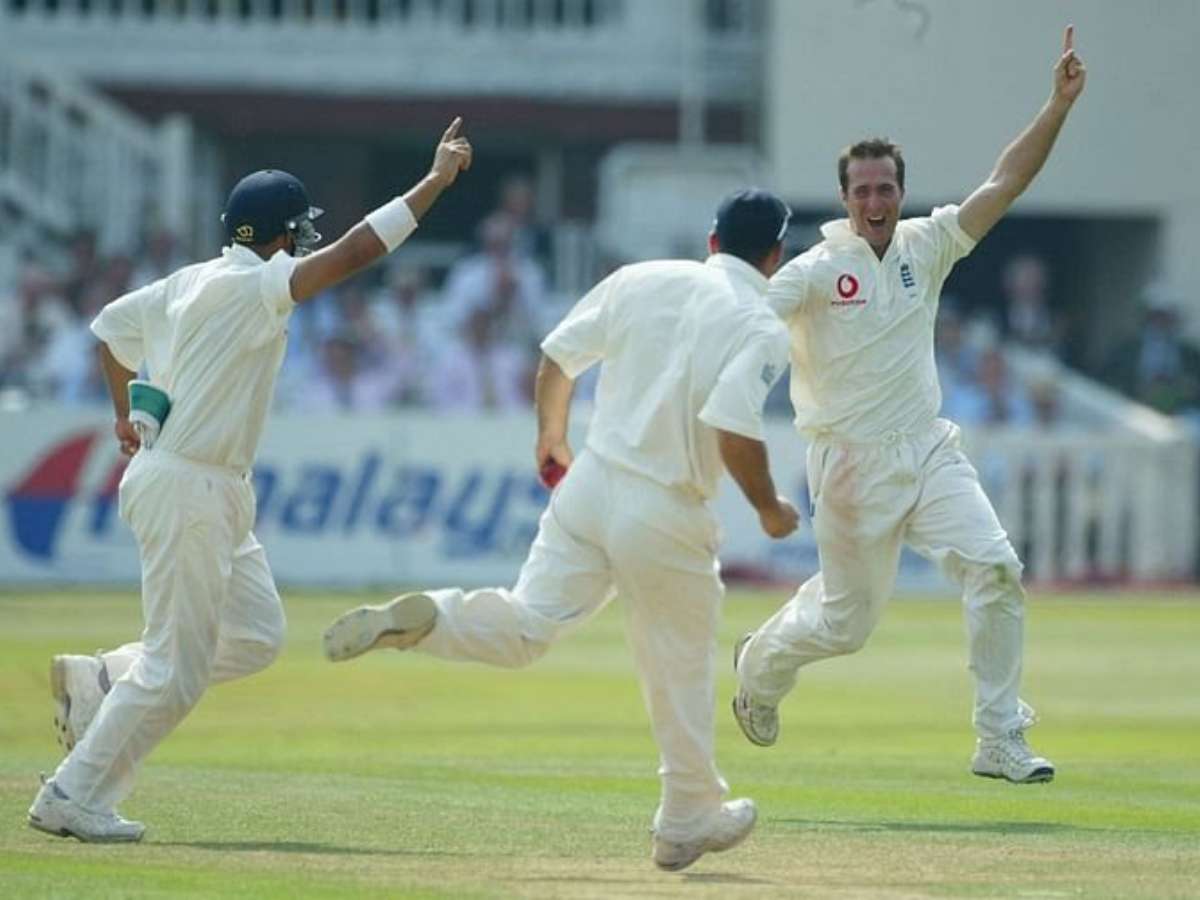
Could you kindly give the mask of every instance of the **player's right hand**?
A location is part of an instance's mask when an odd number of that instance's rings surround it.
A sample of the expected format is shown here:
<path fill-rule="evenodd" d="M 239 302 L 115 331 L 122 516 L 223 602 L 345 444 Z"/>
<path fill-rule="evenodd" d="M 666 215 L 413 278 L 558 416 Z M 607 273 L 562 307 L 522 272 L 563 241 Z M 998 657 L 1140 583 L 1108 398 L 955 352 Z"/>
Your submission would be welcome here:
<path fill-rule="evenodd" d="M 136 430 L 127 418 L 118 418 L 114 424 L 114 432 L 119 442 L 121 454 L 132 457 L 140 447 L 140 438 Z"/>
<path fill-rule="evenodd" d="M 772 538 L 779 539 L 788 536 L 797 529 L 799 522 L 799 514 L 794 505 L 784 497 L 777 497 L 775 506 L 765 509 L 759 510 L 760 522 L 765 533 Z"/>
<path fill-rule="evenodd" d="M 446 186 L 453 184 L 460 172 L 469 169 L 472 161 L 473 150 L 468 139 L 459 133 L 463 123 L 461 117 L 455 117 L 442 136 L 436 149 L 430 173 Z"/>

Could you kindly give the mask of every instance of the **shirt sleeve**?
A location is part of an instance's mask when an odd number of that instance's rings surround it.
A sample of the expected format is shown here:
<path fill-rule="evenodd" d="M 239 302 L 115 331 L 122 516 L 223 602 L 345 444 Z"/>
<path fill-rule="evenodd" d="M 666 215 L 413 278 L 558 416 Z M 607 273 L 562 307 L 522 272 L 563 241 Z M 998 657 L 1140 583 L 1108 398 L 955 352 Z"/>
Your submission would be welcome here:
<path fill-rule="evenodd" d="M 786 330 L 781 323 L 772 323 L 777 326 L 763 332 L 747 343 L 722 370 L 699 415 L 700 420 L 710 426 L 760 441 L 764 439 L 762 421 L 764 404 L 770 391 L 787 367 L 789 356 L 789 340 Z"/>
<path fill-rule="evenodd" d="M 806 306 L 808 301 L 810 279 L 809 275 L 810 261 L 802 254 L 778 270 L 769 283 L 767 301 L 772 310 L 785 322 Z"/>
<path fill-rule="evenodd" d="M 969 254 L 978 243 L 961 228 L 958 220 L 959 206 L 952 204 L 935 208 L 928 220 L 931 225 L 930 238 L 933 244 L 933 254 L 935 273 L 939 280 L 944 280 L 956 262 Z"/>
<path fill-rule="evenodd" d="M 296 305 L 291 293 L 290 279 L 299 260 L 280 249 L 263 265 L 261 287 L 261 298 L 268 311 L 274 315 L 285 317 L 291 313 Z"/>
<path fill-rule="evenodd" d="M 598 284 L 582 298 L 542 342 L 541 350 L 560 367 L 569 378 L 575 379 L 594 364 L 604 358 L 607 346 L 610 310 L 621 273 L 620 269 Z"/>
<path fill-rule="evenodd" d="M 91 323 L 90 328 L 97 338 L 107 345 L 114 358 L 126 369 L 137 372 L 146 358 L 144 311 L 165 289 L 165 281 L 159 280 L 122 296 L 105 306 Z"/>
<path fill-rule="evenodd" d="M 251 337 L 251 345 L 257 347 L 268 343 L 280 334 L 296 305 L 291 293 L 290 278 L 299 260 L 280 249 L 261 268 L 259 294 L 262 307 L 259 315 L 255 317 L 258 321 Z"/>

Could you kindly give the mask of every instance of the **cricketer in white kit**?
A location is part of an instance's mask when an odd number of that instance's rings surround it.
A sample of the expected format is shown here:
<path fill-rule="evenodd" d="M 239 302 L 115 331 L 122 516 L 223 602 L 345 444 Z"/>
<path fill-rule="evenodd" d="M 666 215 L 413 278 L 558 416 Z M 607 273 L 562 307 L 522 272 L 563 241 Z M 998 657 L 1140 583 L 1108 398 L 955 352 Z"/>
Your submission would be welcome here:
<path fill-rule="evenodd" d="M 117 416 L 115 430 L 125 453 L 134 454 L 119 487 L 119 511 L 136 536 L 142 565 L 142 601 L 145 626 L 140 640 L 98 657 L 55 657 L 51 674 L 60 738 L 69 753 L 42 787 L 29 811 L 28 824 L 47 833 L 100 842 L 139 841 L 144 825 L 120 817 L 115 806 L 130 793 L 140 763 L 195 705 L 209 684 L 248 675 L 269 665 L 283 644 L 285 615 L 262 547 L 254 536 L 255 501 L 249 475 L 272 398 L 292 309 L 390 252 L 406 238 L 440 194 L 471 162 L 471 148 L 456 118 L 438 143 L 430 173 L 407 192 L 374 211 L 331 246 L 309 254 L 320 238 L 312 223 L 322 211 L 310 205 L 305 186 L 291 174 L 267 169 L 244 177 L 230 194 L 223 217 L 229 244 L 218 258 L 184 268 L 105 307 L 93 324 Z M 143 447 L 130 421 L 126 387 L 144 363 L 157 387 L 169 394 L 172 406 L 153 445 Z"/>
<path fill-rule="evenodd" d="M 454 588 L 404 595 L 385 605 L 352 609 L 326 631 L 325 650 L 332 660 L 348 659 L 376 647 L 413 648 L 444 658 L 517 668 L 534 662 L 557 639 L 592 616 L 619 593 L 647 708 L 660 750 L 662 795 L 653 823 L 653 859 L 660 868 L 677 872 L 707 852 L 728 849 L 742 840 L 754 825 L 757 810 L 750 799 L 722 802 L 728 788 L 714 764 L 714 665 L 717 624 L 724 590 L 717 563 L 718 527 L 708 505 L 725 466 L 738 481 L 769 535 L 781 538 L 796 528 L 797 511 L 774 492 L 760 420 L 766 396 L 787 365 L 787 332 L 765 303 L 767 279 L 779 263 L 789 210 L 769 193 L 751 190 L 734 193 L 719 208 L 706 262 L 656 261 L 622 267 L 591 290 L 544 341 L 536 395 L 539 433 L 534 457 L 540 469 L 552 462 L 568 469 L 552 495 L 514 589 L 465 590 Z M 566 436 L 574 379 L 598 362 L 601 369 L 585 450 L 574 460 Z"/>
<path fill-rule="evenodd" d="M 771 281 L 769 300 L 791 331 L 791 393 L 798 428 L 809 440 L 808 479 L 821 567 L 773 617 L 740 642 L 734 657 L 740 685 L 733 712 L 748 739 L 763 746 L 776 742 L 779 728 L 777 705 L 794 686 L 800 666 L 860 649 L 876 625 L 893 588 L 903 542 L 934 561 L 962 589 L 969 643 L 969 665 L 976 682 L 974 723 L 978 738 L 971 769 L 975 774 L 1022 783 L 1051 781 L 1055 767 L 1030 749 L 1023 736 L 1034 714 L 1018 697 L 1023 648 L 1022 566 L 959 443 L 959 428 L 937 415 L 942 401 L 934 359 L 934 324 L 940 290 L 953 265 L 982 239 L 1039 172 L 1085 79 L 1085 68 L 1073 49 L 1073 29 L 1068 27 L 1061 56 L 1054 68 L 1052 95 L 1035 119 L 1002 153 L 990 178 L 959 206 L 939 207 L 929 217 L 898 220 L 904 193 L 904 161 L 898 147 L 883 140 L 864 141 L 845 149 L 839 162 L 840 195 L 850 218 L 824 225 L 822 242 L 784 266 Z"/>

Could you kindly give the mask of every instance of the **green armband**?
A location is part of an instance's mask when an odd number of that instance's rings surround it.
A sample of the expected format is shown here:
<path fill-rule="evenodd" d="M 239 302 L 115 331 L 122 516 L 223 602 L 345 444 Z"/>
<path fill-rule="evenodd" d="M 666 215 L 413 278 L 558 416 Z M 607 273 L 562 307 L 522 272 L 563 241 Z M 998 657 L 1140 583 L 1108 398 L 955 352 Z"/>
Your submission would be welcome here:
<path fill-rule="evenodd" d="M 170 396 L 161 389 L 146 381 L 133 380 L 128 383 L 129 404 L 130 408 L 129 419 L 141 438 L 143 446 L 149 449 L 152 445 L 169 414 L 171 406 Z"/>

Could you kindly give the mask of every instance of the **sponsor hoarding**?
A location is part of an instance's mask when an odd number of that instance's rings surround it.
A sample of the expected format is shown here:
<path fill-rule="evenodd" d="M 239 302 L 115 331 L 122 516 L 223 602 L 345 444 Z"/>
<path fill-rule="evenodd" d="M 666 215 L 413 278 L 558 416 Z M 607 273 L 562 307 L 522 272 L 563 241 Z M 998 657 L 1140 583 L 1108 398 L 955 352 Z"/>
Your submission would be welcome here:
<path fill-rule="evenodd" d="M 513 583 L 548 498 L 533 466 L 534 423 L 531 415 L 438 417 L 423 413 L 348 417 L 275 416 L 269 423 L 253 476 L 259 505 L 256 529 L 281 584 L 411 586 L 415 585 Z M 5 496 L 4 524 L 0 532 L 0 583 L 130 583 L 138 578 L 137 552 L 131 534 L 118 515 L 116 497 L 124 463 L 111 432 L 111 419 L 98 410 L 59 409 L 0 415 L 5 451 L 0 470 Z M 771 422 L 767 435 L 778 485 L 802 511 L 802 526 L 794 537 L 777 543 L 763 536 L 754 515 L 728 478 L 715 505 L 723 530 L 721 557 L 726 574 L 798 582 L 819 566 L 809 520 L 803 448 L 787 422 Z M 928 584 L 933 572 L 922 560 L 906 556 L 901 582 Z M 583 446 L 582 428 L 574 436 L 574 447 Z"/>

